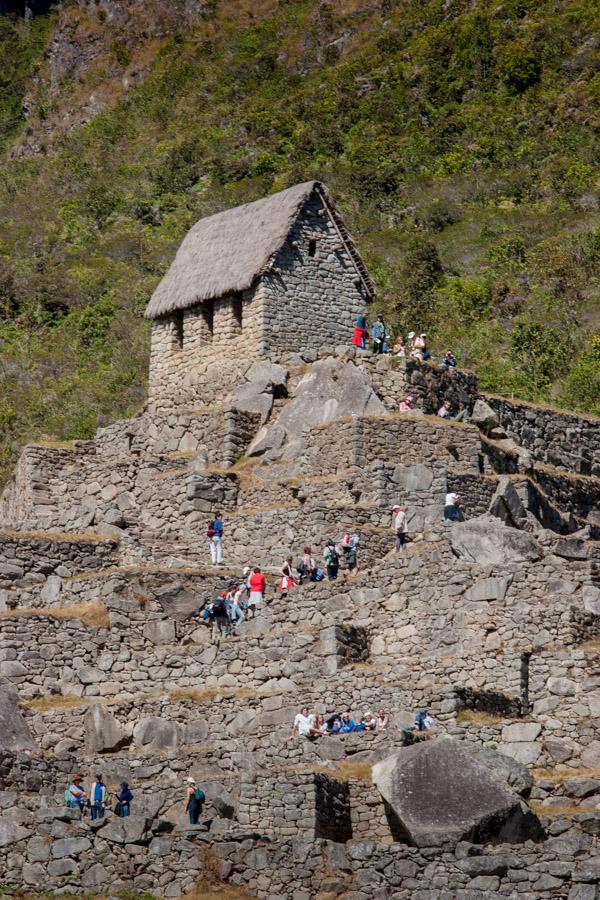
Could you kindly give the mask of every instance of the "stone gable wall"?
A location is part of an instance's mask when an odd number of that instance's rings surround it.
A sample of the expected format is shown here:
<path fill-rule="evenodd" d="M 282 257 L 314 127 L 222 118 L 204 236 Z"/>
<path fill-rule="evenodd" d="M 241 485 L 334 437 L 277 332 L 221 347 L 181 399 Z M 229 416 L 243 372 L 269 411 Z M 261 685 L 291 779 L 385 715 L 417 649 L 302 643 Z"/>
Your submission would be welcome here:
<path fill-rule="evenodd" d="M 307 349 L 334 351 L 336 346 L 350 344 L 356 317 L 367 309 L 368 297 L 352 260 L 333 222 L 326 213 L 321 199 L 314 194 L 304 206 L 288 238 L 276 257 L 273 266 L 265 275 L 262 286 L 264 317 L 264 348 L 266 352 L 299 351 Z M 310 254 L 311 240 L 315 242 L 314 255 Z"/>

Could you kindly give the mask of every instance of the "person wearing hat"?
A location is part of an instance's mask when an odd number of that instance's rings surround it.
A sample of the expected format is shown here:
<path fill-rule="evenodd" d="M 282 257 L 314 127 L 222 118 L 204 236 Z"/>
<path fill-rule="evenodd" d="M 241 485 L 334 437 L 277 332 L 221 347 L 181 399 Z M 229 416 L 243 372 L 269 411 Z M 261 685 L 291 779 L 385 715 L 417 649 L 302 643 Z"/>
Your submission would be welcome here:
<path fill-rule="evenodd" d="M 392 508 L 393 520 L 393 525 L 395 533 L 395 548 L 396 552 L 400 552 L 404 548 L 406 541 L 406 536 L 407 524 L 405 508 L 399 505 L 394 505 Z"/>
<path fill-rule="evenodd" d="M 68 804 L 70 808 L 79 809 L 83 815 L 83 812 L 87 795 L 85 791 L 82 787 L 83 778 L 78 772 L 72 777 L 72 782 L 68 790 Z"/>
<path fill-rule="evenodd" d="M 91 816 L 92 820 L 104 818 L 105 813 L 106 799 L 107 793 L 105 784 L 103 782 L 103 773 L 97 772 L 95 776 L 95 780 L 91 785 L 89 794 L 91 809 Z"/>
<path fill-rule="evenodd" d="M 378 314 L 376 320 L 373 324 L 371 330 L 371 334 L 373 342 L 373 354 L 381 354 L 385 352 L 386 334 L 386 327 L 382 314 Z"/>
<path fill-rule="evenodd" d="M 205 797 L 204 793 L 201 789 L 197 787 L 195 779 L 189 776 L 186 780 L 187 787 L 185 797 L 185 810 L 189 816 L 190 825 L 197 825 L 199 817 L 201 813 Z"/>
<path fill-rule="evenodd" d="M 413 410 L 414 397 L 408 393 L 398 404 L 398 410 L 401 412 L 407 412 Z"/>
<path fill-rule="evenodd" d="M 128 817 L 130 814 L 130 805 L 134 795 L 129 788 L 127 780 L 120 783 L 120 791 L 114 794 L 117 800 L 116 814 L 120 817 Z"/>

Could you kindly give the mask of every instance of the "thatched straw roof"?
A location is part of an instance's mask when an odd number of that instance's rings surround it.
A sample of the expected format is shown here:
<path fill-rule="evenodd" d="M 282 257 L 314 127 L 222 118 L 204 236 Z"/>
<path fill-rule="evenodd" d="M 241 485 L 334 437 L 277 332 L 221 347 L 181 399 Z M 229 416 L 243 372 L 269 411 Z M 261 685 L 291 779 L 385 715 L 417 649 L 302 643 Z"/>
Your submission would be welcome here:
<path fill-rule="evenodd" d="M 301 207 L 314 191 L 318 191 L 345 245 L 370 296 L 374 294 L 373 283 L 325 187 L 316 181 L 309 181 L 256 201 L 202 219 L 193 226 L 184 239 L 170 268 L 154 292 L 145 312 L 146 318 L 156 318 L 179 309 L 188 308 L 198 303 L 250 288 L 259 276 L 266 271 L 286 239 Z"/>

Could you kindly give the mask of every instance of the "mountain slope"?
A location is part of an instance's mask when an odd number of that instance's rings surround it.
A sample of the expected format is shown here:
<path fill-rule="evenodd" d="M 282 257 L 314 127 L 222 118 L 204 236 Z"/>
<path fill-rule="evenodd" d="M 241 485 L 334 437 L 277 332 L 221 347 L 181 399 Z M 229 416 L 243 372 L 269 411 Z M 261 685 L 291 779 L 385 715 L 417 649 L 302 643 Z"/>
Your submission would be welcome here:
<path fill-rule="evenodd" d="M 144 399 L 148 328 L 141 319 L 142 308 L 188 227 L 200 216 L 312 177 L 323 179 L 333 191 L 378 282 L 380 304 L 396 327 L 428 330 L 437 353 L 452 345 L 462 365 L 477 369 L 483 388 L 600 413 L 599 265 L 600 259 L 600 82 L 599 11 L 589 0 L 562 3 L 509 0 L 505 3 L 374 0 L 237 3 L 128 4 L 130 18 L 122 18 L 120 3 L 80 1 L 28 23 L 0 18 L 0 36 L 10 33 L 16 62 L 10 78 L 14 109 L 25 97 L 26 125 L 6 137 L 0 171 L 1 436 L 3 465 L 8 464 L 18 443 L 41 432 L 60 439 L 89 436 L 97 418 L 130 411 Z"/>

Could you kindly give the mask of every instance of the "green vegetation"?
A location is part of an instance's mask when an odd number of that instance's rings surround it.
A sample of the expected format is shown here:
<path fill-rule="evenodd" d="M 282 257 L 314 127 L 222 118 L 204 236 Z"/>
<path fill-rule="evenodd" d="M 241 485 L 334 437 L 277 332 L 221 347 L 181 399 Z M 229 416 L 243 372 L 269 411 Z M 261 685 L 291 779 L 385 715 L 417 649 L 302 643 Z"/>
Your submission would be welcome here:
<path fill-rule="evenodd" d="M 131 413 L 144 398 L 148 329 L 140 314 L 187 228 L 199 217 L 315 176 L 329 184 L 377 280 L 381 305 L 396 328 L 428 331 L 436 354 L 452 346 L 462 365 L 477 370 L 483 389 L 599 413 L 600 104 L 600 11 L 592 0 L 515 0 L 445 4 L 438 0 L 381 0 L 377 3 L 269 0 L 244 6 L 217 1 L 210 16 L 157 44 L 145 79 L 81 128 L 56 133 L 47 154 L 0 161 L 0 338 L 3 390 L 0 399 L 1 465 L 6 466 L 22 440 L 43 433 L 58 439 L 90 436 L 100 416 Z M 10 32 L 12 69 L 1 76 L 8 91 L 0 116 L 14 128 L 24 91 L 31 84 L 49 22 L 14 25 L 0 19 L 0 35 Z M 29 125 L 36 134 L 52 108 L 59 111 L 69 86 L 62 86 L 49 102 L 44 65 L 37 73 Z M 110 64 L 124 70 L 137 59 L 122 32 L 109 44 Z M 59 13 L 77 38 L 77 4 L 70 3 Z"/>

